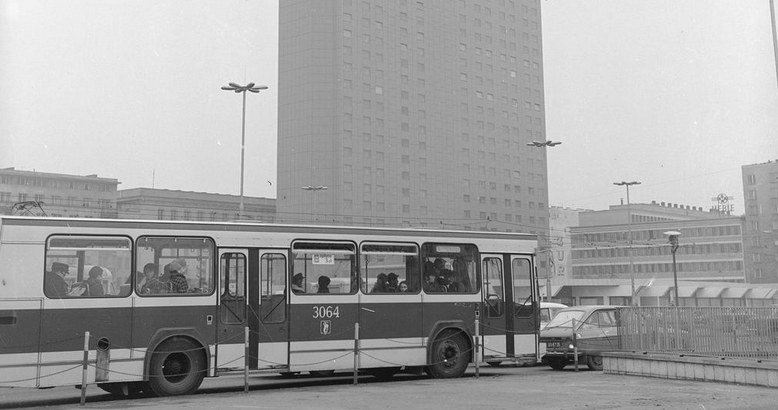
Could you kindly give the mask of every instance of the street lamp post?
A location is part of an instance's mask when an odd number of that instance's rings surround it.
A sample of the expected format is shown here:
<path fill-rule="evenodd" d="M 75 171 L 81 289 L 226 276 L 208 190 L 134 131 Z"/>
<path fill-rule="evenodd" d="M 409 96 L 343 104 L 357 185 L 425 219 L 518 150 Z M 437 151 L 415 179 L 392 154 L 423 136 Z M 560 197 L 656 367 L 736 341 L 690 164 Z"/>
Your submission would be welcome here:
<path fill-rule="evenodd" d="M 672 258 L 673 275 L 674 281 L 674 305 L 677 307 L 679 303 L 678 294 L 677 268 L 676 265 L 676 252 L 679 246 L 679 237 L 681 234 L 681 232 L 675 231 L 668 231 L 663 233 L 668 236 L 671 248 Z"/>
<path fill-rule="evenodd" d="M 311 214 L 312 220 L 316 221 L 314 215 L 316 211 L 316 192 L 326 190 L 328 189 L 328 187 L 319 185 L 320 186 L 309 186 L 301 187 L 301 189 L 306 191 L 310 191 L 314 193 L 312 200 L 312 210 Z"/>
<path fill-rule="evenodd" d="M 627 220 L 629 240 L 628 252 L 629 264 L 629 269 L 631 288 L 631 299 L 630 303 L 633 307 L 636 305 L 635 296 L 635 279 L 633 261 L 632 248 L 633 242 L 631 208 L 629 193 L 629 187 L 633 185 L 638 185 L 642 182 L 634 181 L 629 182 L 623 181 L 619 182 L 615 182 L 612 184 L 619 186 L 626 186 L 628 222 Z"/>
<path fill-rule="evenodd" d="M 550 258 L 554 256 L 550 253 L 551 249 L 548 249 L 549 254 L 547 255 L 546 278 L 546 300 L 550 301 L 551 276 Z M 538 148 L 551 147 L 562 144 L 562 142 L 558 141 L 554 141 L 549 140 L 545 141 L 533 141 L 525 145 L 529 146 Z"/>
<path fill-rule="evenodd" d="M 241 166 L 240 189 L 240 198 L 238 219 L 240 219 L 244 212 L 244 162 L 245 140 L 246 92 L 258 93 L 262 90 L 266 90 L 268 86 L 256 86 L 253 82 L 243 86 L 231 82 L 226 86 L 221 87 L 222 90 L 235 92 L 236 93 L 243 93 L 242 104 L 242 120 L 241 143 Z"/>

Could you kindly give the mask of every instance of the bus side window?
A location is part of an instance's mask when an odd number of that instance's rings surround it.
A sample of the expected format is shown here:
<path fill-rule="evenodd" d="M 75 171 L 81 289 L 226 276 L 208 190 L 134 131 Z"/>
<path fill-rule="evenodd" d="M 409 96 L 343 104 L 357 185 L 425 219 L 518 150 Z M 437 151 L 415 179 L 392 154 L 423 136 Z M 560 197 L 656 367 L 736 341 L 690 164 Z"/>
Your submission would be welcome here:
<path fill-rule="evenodd" d="M 208 238 L 193 237 L 143 236 L 136 241 L 136 266 L 143 267 L 153 264 L 157 270 L 159 286 L 155 286 L 147 291 L 144 284 L 146 279 L 142 273 L 137 273 L 135 283 L 136 292 L 142 296 L 169 295 L 173 294 L 181 296 L 204 295 L 214 293 L 214 281 L 215 245 L 212 239 Z"/>
<path fill-rule="evenodd" d="M 115 236 L 53 235 L 48 238 L 46 246 L 44 282 L 44 294 L 50 298 L 91 297 L 122 297 L 130 295 L 131 251 L 131 241 L 128 237 Z"/>
<path fill-rule="evenodd" d="M 361 272 L 360 276 L 363 284 L 362 293 L 383 294 L 400 293 L 417 294 L 420 290 L 418 245 L 414 244 L 380 243 L 362 243 L 360 250 L 360 266 Z"/>

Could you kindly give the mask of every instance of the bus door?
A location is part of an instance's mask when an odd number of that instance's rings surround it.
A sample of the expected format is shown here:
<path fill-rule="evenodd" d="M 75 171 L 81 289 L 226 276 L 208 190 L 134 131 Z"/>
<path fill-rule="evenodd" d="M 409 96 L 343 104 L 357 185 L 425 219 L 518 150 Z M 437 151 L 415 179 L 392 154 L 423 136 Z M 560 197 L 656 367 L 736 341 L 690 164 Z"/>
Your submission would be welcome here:
<path fill-rule="evenodd" d="M 537 356 L 539 321 L 539 308 L 538 291 L 535 285 L 534 269 L 529 255 L 506 255 L 506 271 L 510 271 L 513 286 L 509 287 L 512 295 L 512 311 L 507 312 L 511 314 L 514 350 L 516 356 Z"/>
<path fill-rule="evenodd" d="M 285 368 L 287 364 L 288 341 L 287 337 L 288 331 L 286 316 L 286 253 L 280 250 L 238 249 L 220 249 L 220 267 L 219 342 L 217 350 L 217 369 L 224 370 L 243 368 L 245 353 L 245 328 L 249 327 L 249 369 L 276 368 Z"/>
<path fill-rule="evenodd" d="M 490 363 L 500 363 L 501 359 L 513 357 L 514 347 L 512 334 L 514 324 L 510 313 L 512 304 L 510 301 L 511 293 L 506 287 L 506 283 L 510 283 L 510 277 L 506 281 L 504 255 L 494 254 L 482 254 L 482 276 L 483 282 L 482 291 L 484 299 L 484 313 L 481 318 L 481 330 L 484 360 Z"/>

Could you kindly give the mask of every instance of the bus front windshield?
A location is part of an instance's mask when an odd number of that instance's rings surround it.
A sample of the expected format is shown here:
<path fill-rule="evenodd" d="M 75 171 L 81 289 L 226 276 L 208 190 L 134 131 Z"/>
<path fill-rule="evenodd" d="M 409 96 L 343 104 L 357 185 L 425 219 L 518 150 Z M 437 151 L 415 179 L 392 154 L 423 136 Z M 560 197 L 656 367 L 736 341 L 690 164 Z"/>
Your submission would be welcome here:
<path fill-rule="evenodd" d="M 556 315 L 546 326 L 546 328 L 563 327 L 572 328 L 574 322 L 579 323 L 584 315 L 585 311 L 581 310 L 560 310 Z"/>

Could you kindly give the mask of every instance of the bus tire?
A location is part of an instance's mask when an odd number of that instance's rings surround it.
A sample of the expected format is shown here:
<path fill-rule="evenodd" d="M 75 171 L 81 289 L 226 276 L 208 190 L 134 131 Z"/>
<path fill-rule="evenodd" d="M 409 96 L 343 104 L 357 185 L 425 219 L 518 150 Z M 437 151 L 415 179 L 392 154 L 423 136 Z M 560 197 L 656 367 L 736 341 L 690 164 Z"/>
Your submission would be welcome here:
<path fill-rule="evenodd" d="M 173 338 L 161 344 L 152 354 L 150 362 L 148 386 L 153 393 L 159 396 L 168 396 L 189 394 L 197 390 L 206 374 L 206 358 L 202 348 L 190 340 L 182 338 Z"/>
<path fill-rule="evenodd" d="M 432 345 L 431 356 L 431 362 L 428 367 L 429 374 L 434 378 L 456 378 L 461 377 L 465 372 L 470 362 L 469 348 L 466 337 L 461 332 L 449 331 L 445 331 L 440 334 Z"/>
<path fill-rule="evenodd" d="M 99 383 L 98 387 L 116 397 L 135 397 L 139 396 L 148 388 L 146 382 L 127 382 L 123 383 Z"/>

